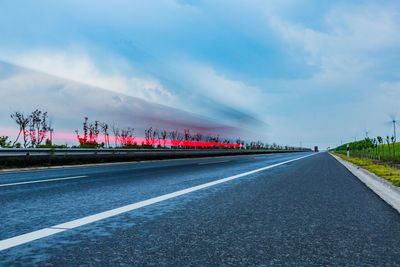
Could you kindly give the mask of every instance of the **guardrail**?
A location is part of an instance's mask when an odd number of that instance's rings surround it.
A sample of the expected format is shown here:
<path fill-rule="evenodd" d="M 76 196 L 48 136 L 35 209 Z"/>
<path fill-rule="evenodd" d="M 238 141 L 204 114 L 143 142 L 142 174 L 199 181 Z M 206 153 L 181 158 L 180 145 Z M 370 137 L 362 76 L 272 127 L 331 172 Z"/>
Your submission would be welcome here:
<path fill-rule="evenodd" d="M 280 153 L 301 152 L 297 150 L 257 150 L 235 149 L 67 149 L 50 149 L 46 148 L 36 149 L 31 148 L 25 149 L 14 149 L 0 148 L 0 169 L 5 168 L 39 166 L 50 166 L 69 165 L 93 163 L 116 162 L 122 162 L 148 160 L 184 158 L 204 157 L 219 156 L 240 155 L 253 154 Z"/>

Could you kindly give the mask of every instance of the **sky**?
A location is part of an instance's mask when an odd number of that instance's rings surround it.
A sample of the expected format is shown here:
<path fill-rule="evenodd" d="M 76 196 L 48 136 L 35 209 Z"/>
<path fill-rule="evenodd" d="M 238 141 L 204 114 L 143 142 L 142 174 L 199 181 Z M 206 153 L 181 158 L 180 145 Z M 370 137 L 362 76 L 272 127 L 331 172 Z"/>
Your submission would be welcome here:
<path fill-rule="evenodd" d="M 236 137 L 273 143 L 310 147 L 317 145 L 322 148 L 331 147 L 356 139 L 364 138 L 367 131 L 369 137 L 392 134 L 391 119 L 400 119 L 400 1 L 360 1 L 250 0 L 242 1 L 214 0 L 78 1 L 12 1 L 0 0 L 0 129 L 10 129 L 15 126 L 9 117 L 10 112 L 17 110 L 28 112 L 37 107 L 49 111 L 58 130 L 71 132 L 81 126 L 83 116 L 137 128 L 137 137 L 143 137 L 141 131 L 148 126 L 180 129 L 187 127 L 206 132 L 214 132 L 232 138 Z"/>

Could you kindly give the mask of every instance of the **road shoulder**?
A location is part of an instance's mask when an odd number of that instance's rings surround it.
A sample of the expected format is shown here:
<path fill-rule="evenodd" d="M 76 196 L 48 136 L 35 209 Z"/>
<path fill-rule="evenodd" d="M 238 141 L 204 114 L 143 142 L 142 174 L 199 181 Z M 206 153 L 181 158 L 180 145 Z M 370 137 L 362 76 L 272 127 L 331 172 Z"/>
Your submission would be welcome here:
<path fill-rule="evenodd" d="M 333 154 L 328 153 L 343 165 L 355 176 L 374 192 L 381 198 L 400 213 L 400 189 L 384 179 L 364 169 Z"/>

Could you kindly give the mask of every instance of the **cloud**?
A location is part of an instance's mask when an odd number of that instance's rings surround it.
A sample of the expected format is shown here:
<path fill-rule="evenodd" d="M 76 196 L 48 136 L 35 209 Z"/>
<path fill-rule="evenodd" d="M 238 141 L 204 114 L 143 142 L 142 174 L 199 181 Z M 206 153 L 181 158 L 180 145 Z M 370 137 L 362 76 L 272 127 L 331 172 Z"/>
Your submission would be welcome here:
<path fill-rule="evenodd" d="M 315 76 L 316 79 L 331 80 L 340 78 L 359 77 L 365 73 L 368 69 L 384 67 L 375 65 L 379 61 L 379 57 L 387 55 L 381 53 L 389 49 L 397 48 L 400 43 L 400 23 L 399 12 L 392 6 L 376 5 L 372 4 L 366 5 L 357 5 L 347 4 L 345 5 L 338 5 L 325 14 L 323 18 L 323 25 L 322 30 L 313 29 L 301 24 L 297 24 L 287 21 L 275 16 L 270 16 L 268 20 L 271 25 L 290 46 L 298 48 L 302 48 L 309 55 L 308 60 L 308 64 L 318 66 L 320 70 Z"/>
<path fill-rule="evenodd" d="M 193 61 L 183 61 L 185 62 L 180 62 L 174 65 L 175 68 L 179 70 L 179 74 L 184 78 L 183 83 L 190 87 L 191 91 L 233 108 L 241 110 L 246 110 L 250 112 L 258 112 L 261 105 L 261 103 L 266 104 L 265 99 L 261 96 L 267 94 L 259 88 L 245 84 L 243 81 L 231 79 L 231 78 L 219 73 L 210 65 Z"/>
<path fill-rule="evenodd" d="M 187 59 L 183 61 L 177 61 L 172 64 L 173 69 L 177 72 L 174 74 L 180 76 L 175 78 L 179 80 L 183 90 L 177 98 L 175 105 L 180 108 L 188 111 L 192 110 L 201 115 L 216 118 L 230 125 L 241 128 L 261 137 L 268 130 L 268 122 L 259 114 L 264 114 L 270 105 L 278 96 L 262 90 L 255 86 L 248 85 L 240 80 L 236 80 L 217 72 L 212 66 Z"/>
<path fill-rule="evenodd" d="M 153 78 L 149 75 L 143 75 L 148 78 L 142 78 L 135 76 L 135 66 L 119 55 L 108 56 L 105 54 L 101 61 L 97 61 L 81 48 L 71 48 L 64 51 L 51 49 L 26 51 L 18 53 L 12 52 L 3 54 L 7 62 L 11 62 L 20 66 L 72 81 L 112 91 L 117 93 L 140 98 L 149 101 L 174 107 L 206 117 L 210 117 L 232 126 L 239 127 L 254 132 L 266 127 L 266 123 L 253 115 L 260 112 L 260 107 L 266 108 L 268 100 L 272 102 L 272 97 L 267 97 L 266 93 L 256 87 L 247 85 L 239 80 L 233 80 L 218 74 L 212 66 L 192 61 L 177 61 L 170 64 L 175 71 L 174 75 L 181 88 L 173 94 L 157 79 Z M 22 83 L 27 77 L 20 77 Z M 108 101 L 107 98 L 99 101 Z M 45 83 L 48 81 L 40 81 Z"/>
<path fill-rule="evenodd" d="M 145 129 L 149 127 L 176 130 L 190 129 L 194 132 L 200 132 L 204 134 L 217 134 L 228 137 L 235 137 L 241 133 L 240 129 L 185 111 L 146 101 L 142 99 L 121 94 L 49 75 L 19 68 L 21 70 L 6 78 L 0 80 L 0 99 L 7 99 L 7 105 L 0 105 L 0 125 L 7 127 L 14 126 L 8 115 L 12 112 L 18 110 L 28 113 L 37 108 L 48 111 L 49 115 L 58 131 L 72 132 L 76 129 L 80 129 L 83 118 L 87 116 L 91 119 L 116 124 L 120 127 L 134 127 L 138 137 L 142 137 Z M 11 65 L 0 62 L 0 70 Z"/>
<path fill-rule="evenodd" d="M 24 67 L 69 80 L 127 95 L 142 98 L 146 100 L 161 103 L 166 102 L 173 97 L 171 93 L 166 90 L 160 82 L 152 78 L 142 78 L 123 73 L 125 68 L 129 71 L 129 63 L 116 55 L 110 56 L 102 65 L 108 67 L 104 70 L 99 68 L 97 64 L 90 58 L 88 54 L 80 49 L 73 49 L 70 51 L 42 50 L 26 51 L 18 53 L 8 53 L 7 56 L 3 56 L 3 60 Z"/>

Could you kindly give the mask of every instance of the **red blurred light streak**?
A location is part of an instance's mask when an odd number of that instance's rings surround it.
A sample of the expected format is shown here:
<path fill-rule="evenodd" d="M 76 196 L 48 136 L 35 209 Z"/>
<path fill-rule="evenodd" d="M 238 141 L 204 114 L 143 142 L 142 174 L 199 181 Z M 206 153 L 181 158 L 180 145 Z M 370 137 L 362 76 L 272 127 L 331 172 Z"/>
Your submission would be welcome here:
<path fill-rule="evenodd" d="M 153 146 L 159 146 L 157 145 L 165 146 L 169 146 L 198 147 L 211 147 L 215 146 L 234 147 L 242 147 L 242 144 L 235 144 L 215 142 L 191 141 L 163 139 L 151 139 L 154 141 Z M 68 133 L 57 132 L 53 132 L 53 141 L 57 140 L 60 141 L 66 141 L 64 140 L 74 141 L 74 143 L 78 143 L 78 140 L 76 134 Z M 16 137 L 18 134 L 18 130 L 6 129 L 0 129 L 0 136 L 6 134 L 4 135 Z M 139 145 L 146 144 L 147 138 L 141 138 L 133 137 L 135 138 L 128 139 L 131 143 Z M 97 138 L 97 142 L 100 144 L 105 141 L 105 136 L 99 135 Z M 108 136 L 109 142 L 110 140 L 110 145 L 114 144 L 115 136 Z M 48 132 L 46 139 L 50 139 L 50 133 Z M 22 133 L 19 141 L 21 141 Z"/>

